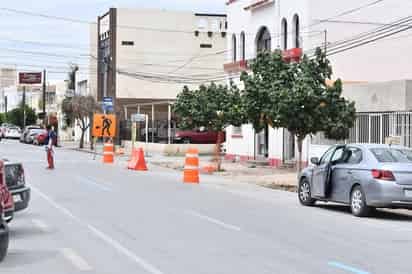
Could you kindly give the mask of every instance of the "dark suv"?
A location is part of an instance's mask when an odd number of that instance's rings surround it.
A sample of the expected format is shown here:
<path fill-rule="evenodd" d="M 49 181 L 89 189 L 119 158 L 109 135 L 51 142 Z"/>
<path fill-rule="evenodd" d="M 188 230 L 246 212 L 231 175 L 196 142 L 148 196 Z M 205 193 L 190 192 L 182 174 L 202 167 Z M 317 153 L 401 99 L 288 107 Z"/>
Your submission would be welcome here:
<path fill-rule="evenodd" d="M 6 255 L 9 243 L 9 232 L 8 227 L 5 220 L 4 219 L 4 209 L 7 205 L 9 203 L 10 195 L 5 182 L 4 169 L 4 165 L 3 161 L 0 160 L 0 262 L 3 260 Z"/>
<path fill-rule="evenodd" d="M 14 212 L 22 211 L 27 208 L 30 200 L 30 188 L 26 186 L 25 179 L 24 169 L 21 163 L 5 161 L 5 173 L 6 183 L 9 190 L 13 198 L 14 204 Z"/>

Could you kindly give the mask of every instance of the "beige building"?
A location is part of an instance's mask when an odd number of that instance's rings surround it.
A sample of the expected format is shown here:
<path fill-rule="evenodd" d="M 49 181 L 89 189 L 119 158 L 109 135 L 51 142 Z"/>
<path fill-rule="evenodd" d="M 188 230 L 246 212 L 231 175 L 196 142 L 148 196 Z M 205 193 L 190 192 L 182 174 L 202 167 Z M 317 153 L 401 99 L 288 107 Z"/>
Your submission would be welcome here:
<path fill-rule="evenodd" d="M 100 102 L 105 97 L 113 97 L 116 111 L 123 119 L 138 111 L 136 105 L 140 104 L 139 112 L 152 112 L 154 107 L 156 116 L 151 119 L 168 119 L 168 103 L 174 100 L 185 84 L 194 87 L 212 80 L 224 82 L 224 73 L 222 65 L 225 59 L 226 41 L 226 15 L 220 14 L 203 14 L 188 12 L 171 11 L 148 9 L 113 9 L 98 18 L 98 26 L 92 26 L 91 35 L 92 44 L 97 40 L 97 47 L 91 47 L 90 81 L 89 88 L 91 92 L 95 94 Z"/>

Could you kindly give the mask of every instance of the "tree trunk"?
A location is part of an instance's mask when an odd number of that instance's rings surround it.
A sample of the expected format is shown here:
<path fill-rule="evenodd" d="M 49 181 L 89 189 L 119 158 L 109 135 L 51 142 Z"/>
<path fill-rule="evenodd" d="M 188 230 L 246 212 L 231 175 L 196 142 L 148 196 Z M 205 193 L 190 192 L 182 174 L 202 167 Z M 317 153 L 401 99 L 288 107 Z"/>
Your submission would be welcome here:
<path fill-rule="evenodd" d="M 85 131 L 86 131 L 88 127 L 86 127 L 84 119 L 85 118 L 81 119 L 81 126 L 80 126 L 82 133 L 81 131 L 81 135 L 79 147 L 81 149 L 85 148 L 84 147 L 84 143 Z"/>
<path fill-rule="evenodd" d="M 223 138 L 223 131 L 219 131 L 217 136 L 217 140 L 215 154 L 216 159 L 217 171 L 221 171 L 222 162 L 221 155 L 221 146 Z"/>
<path fill-rule="evenodd" d="M 303 138 L 299 137 L 297 137 L 298 154 L 297 168 L 297 172 L 300 173 L 302 169 L 302 152 L 303 142 Z"/>
<path fill-rule="evenodd" d="M 84 139 L 85 131 L 82 127 L 81 130 L 82 130 L 81 134 L 81 137 L 79 147 L 81 149 L 85 148 L 84 147 Z"/>

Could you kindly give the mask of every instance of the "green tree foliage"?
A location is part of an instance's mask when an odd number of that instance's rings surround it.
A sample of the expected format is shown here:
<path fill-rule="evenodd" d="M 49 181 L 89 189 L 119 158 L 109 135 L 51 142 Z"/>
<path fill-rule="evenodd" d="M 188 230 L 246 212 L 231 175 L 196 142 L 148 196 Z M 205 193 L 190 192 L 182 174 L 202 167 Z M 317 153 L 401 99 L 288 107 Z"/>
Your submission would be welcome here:
<path fill-rule="evenodd" d="M 204 127 L 210 130 L 217 131 L 219 135 L 217 143 L 217 154 L 220 155 L 220 145 L 223 140 L 223 132 L 226 127 L 230 125 L 240 126 L 246 122 L 240 91 L 236 86 L 231 83 L 230 86 L 222 85 L 217 85 L 213 82 L 209 85 L 202 85 L 196 90 L 190 90 L 186 85 L 182 92 L 177 96 L 177 100 L 173 106 L 173 110 L 179 118 L 179 128 L 191 130 L 198 128 Z M 217 157 L 218 167 L 220 171 L 221 161 L 220 156 Z"/>
<path fill-rule="evenodd" d="M 101 111 L 100 107 L 93 96 L 75 96 L 73 97 L 69 97 L 65 98 L 62 104 L 62 112 L 64 113 L 66 121 L 71 121 L 70 124 L 73 124 L 76 120 L 82 132 L 79 145 L 80 149 L 84 147 L 84 138 L 86 131 L 91 127 L 91 121 L 90 117 L 94 112 Z"/>
<path fill-rule="evenodd" d="M 24 126 L 23 122 L 24 116 L 23 108 L 22 106 L 20 107 L 12 110 L 8 112 L 7 113 L 7 121 L 12 124 L 22 127 Z M 26 125 L 31 125 L 36 123 L 37 121 L 37 115 L 34 109 L 29 107 L 30 106 L 25 105 L 26 121 Z"/>
<path fill-rule="evenodd" d="M 299 151 L 298 169 L 301 169 L 302 143 L 306 136 L 323 131 L 328 138 L 339 139 L 344 139 L 348 137 L 349 129 L 353 126 L 355 118 L 355 110 L 354 103 L 342 98 L 342 83 L 338 79 L 333 86 L 327 86 L 327 80 L 331 78 L 332 70 L 329 62 L 324 53 L 317 49 L 314 59 L 304 56 L 299 63 L 285 63 L 280 50 L 273 53 L 260 53 L 251 67 L 251 73 L 243 73 L 241 79 L 245 85 L 244 101 L 248 119 L 257 131 L 263 128 L 266 123 L 276 128 L 286 128 L 296 137 Z"/>
<path fill-rule="evenodd" d="M 220 132 L 230 125 L 240 126 L 246 121 L 245 118 L 241 96 L 239 89 L 232 84 L 229 87 L 224 85 L 216 85 L 214 82 L 209 85 L 202 85 L 196 90 L 191 90 L 186 86 L 184 87 L 182 92 L 177 96 L 177 100 L 173 106 L 173 110 L 179 118 L 179 124 L 180 128 L 190 130 L 201 127 Z"/>
<path fill-rule="evenodd" d="M 4 123 L 6 123 L 7 119 L 6 118 L 6 114 L 4 113 L 0 113 L 0 125 Z"/>

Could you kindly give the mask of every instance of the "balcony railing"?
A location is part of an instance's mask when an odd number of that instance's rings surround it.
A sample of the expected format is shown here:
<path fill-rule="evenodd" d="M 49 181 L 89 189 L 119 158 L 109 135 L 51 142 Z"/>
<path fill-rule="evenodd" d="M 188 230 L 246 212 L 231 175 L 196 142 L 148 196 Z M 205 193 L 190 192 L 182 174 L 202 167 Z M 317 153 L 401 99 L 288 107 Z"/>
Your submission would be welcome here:
<path fill-rule="evenodd" d="M 240 72 L 249 70 L 248 62 L 249 63 L 251 62 L 255 59 L 251 59 L 249 60 L 242 60 L 225 64 L 224 65 L 224 71 L 227 73 L 238 73 Z M 294 48 L 287 50 L 283 51 L 282 55 L 285 62 L 299 62 L 302 56 L 303 52 L 304 51 L 300 48 Z"/>

